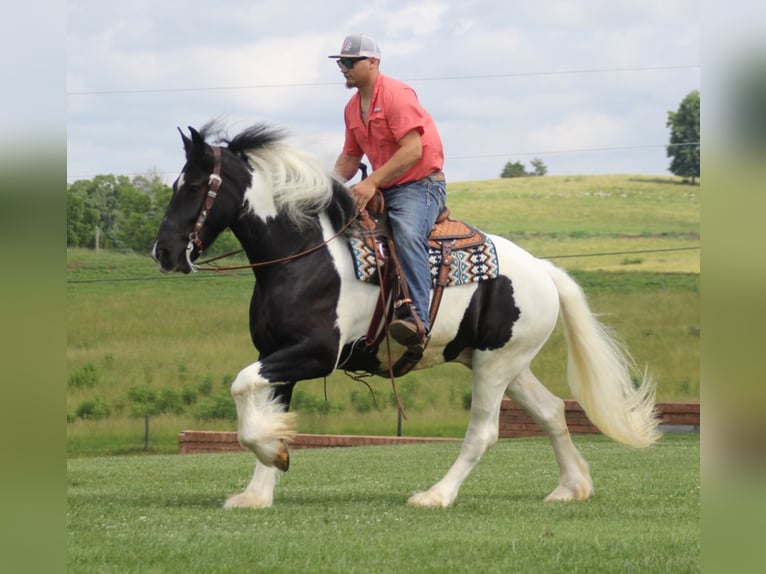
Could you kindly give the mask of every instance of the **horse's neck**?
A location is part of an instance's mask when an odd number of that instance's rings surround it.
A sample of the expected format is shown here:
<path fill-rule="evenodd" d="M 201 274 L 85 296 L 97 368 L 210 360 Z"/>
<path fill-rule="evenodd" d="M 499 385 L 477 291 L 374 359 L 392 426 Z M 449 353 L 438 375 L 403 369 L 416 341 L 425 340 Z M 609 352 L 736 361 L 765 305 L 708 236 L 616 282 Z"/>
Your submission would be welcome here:
<path fill-rule="evenodd" d="M 299 229 L 285 218 L 279 216 L 265 220 L 251 215 L 239 219 L 231 229 L 247 256 L 251 264 L 260 264 L 256 269 L 265 268 L 299 258 L 302 253 L 313 247 L 322 243 L 323 239 L 319 224 L 310 224 L 304 229 Z"/>

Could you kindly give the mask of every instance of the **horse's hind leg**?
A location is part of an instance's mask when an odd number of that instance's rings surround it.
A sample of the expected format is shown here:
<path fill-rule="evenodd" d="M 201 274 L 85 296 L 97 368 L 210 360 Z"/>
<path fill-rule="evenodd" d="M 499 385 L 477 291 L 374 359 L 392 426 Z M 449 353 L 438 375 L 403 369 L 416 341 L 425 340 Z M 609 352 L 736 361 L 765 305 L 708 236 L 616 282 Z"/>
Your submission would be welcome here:
<path fill-rule="evenodd" d="M 479 352 L 474 355 L 471 411 L 469 425 L 458 458 L 443 478 L 428 490 L 414 495 L 408 501 L 410 505 L 420 507 L 447 507 L 453 503 L 462 484 L 485 452 L 497 442 L 499 431 L 498 424 L 500 407 L 508 381 L 507 364 L 503 364 L 493 352 Z"/>
<path fill-rule="evenodd" d="M 593 486 L 587 463 L 572 442 L 566 423 L 564 402 L 549 391 L 535 376 L 529 369 L 525 369 L 508 387 L 508 395 L 527 412 L 546 433 L 552 443 L 560 474 L 558 486 L 546 497 L 546 501 L 580 500 L 589 498 L 593 492 Z"/>

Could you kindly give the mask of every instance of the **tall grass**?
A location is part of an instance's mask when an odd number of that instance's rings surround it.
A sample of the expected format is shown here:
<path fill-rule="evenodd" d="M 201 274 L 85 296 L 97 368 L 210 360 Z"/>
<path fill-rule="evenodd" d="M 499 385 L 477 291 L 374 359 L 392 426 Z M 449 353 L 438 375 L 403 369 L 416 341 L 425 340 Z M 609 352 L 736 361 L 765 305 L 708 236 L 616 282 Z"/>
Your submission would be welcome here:
<path fill-rule="evenodd" d="M 630 254 L 638 250 L 699 246 L 699 188 L 681 185 L 670 178 L 657 180 L 632 176 L 598 176 L 569 178 L 533 178 L 450 184 L 449 203 L 454 215 L 492 232 L 508 236 L 538 255 L 592 254 L 553 260 L 570 271 L 583 286 L 594 310 L 623 338 L 640 368 L 648 366 L 658 383 L 659 401 L 699 400 L 699 250 Z M 197 401 L 183 406 L 183 414 L 167 413 L 151 417 L 151 449 L 171 453 L 176 447 L 175 433 L 185 428 L 233 429 L 232 421 L 206 422 L 198 416 L 201 406 L 228 392 L 228 387 L 238 371 L 258 357 L 250 342 L 247 314 L 253 279 L 249 272 L 234 276 L 162 276 L 147 255 L 67 250 L 68 380 L 68 445 L 70 453 L 123 452 L 142 449 L 144 428 L 127 397 L 131 388 L 185 391 Z M 388 380 L 377 378 L 367 380 L 375 393 L 377 407 L 371 400 L 366 386 L 338 372 L 324 380 L 305 381 L 298 386 L 300 432 L 348 432 L 394 434 L 397 421 Z M 409 374 L 397 383 L 410 419 L 403 423 L 404 435 L 462 436 L 467 415 L 464 406 L 470 391 L 470 371 L 454 364 Z M 562 397 L 570 396 L 565 383 L 565 344 L 559 328 L 533 365 L 541 380 Z M 592 255 L 606 252 L 623 252 L 615 255 Z"/>

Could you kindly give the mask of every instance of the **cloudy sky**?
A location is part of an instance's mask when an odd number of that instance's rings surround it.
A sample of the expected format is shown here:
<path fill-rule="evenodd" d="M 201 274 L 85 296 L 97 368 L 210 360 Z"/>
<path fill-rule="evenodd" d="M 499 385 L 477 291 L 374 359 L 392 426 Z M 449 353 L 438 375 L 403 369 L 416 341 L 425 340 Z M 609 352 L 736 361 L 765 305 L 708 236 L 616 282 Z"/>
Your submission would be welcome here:
<path fill-rule="evenodd" d="M 211 118 L 223 118 L 232 134 L 251 124 L 264 121 L 287 130 L 295 144 L 320 156 L 330 170 L 343 142 L 342 108 L 352 92 L 346 89 L 336 64 L 326 56 L 338 50 L 346 33 L 364 32 L 376 38 L 382 47 L 382 72 L 410 83 L 435 119 L 444 142 L 448 180 L 457 181 L 497 178 L 505 162 L 542 158 L 551 175 L 625 173 L 669 175 L 664 145 L 668 143 L 667 116 L 690 91 L 700 89 L 700 0 L 460 0 L 369 0 L 363 3 L 340 0 L 215 0 L 128 0 L 118 3 L 99 0 L 68 0 L 67 9 L 67 181 L 111 173 L 131 176 L 155 172 L 171 182 L 183 165 L 181 141 L 175 127 L 200 126 Z"/>

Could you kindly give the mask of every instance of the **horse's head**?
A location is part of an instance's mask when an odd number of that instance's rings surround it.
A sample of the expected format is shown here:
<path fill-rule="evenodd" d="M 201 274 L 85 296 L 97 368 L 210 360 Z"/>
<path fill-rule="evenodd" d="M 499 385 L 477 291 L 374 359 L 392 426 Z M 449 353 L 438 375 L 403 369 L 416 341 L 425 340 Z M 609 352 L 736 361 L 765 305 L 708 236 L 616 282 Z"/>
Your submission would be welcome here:
<path fill-rule="evenodd" d="M 174 183 L 172 196 L 159 230 L 151 255 L 160 265 L 161 270 L 165 272 L 179 271 L 187 273 L 193 270 L 193 263 L 206 248 L 210 247 L 220 233 L 234 222 L 240 211 L 243 201 L 242 191 L 249 185 L 250 174 L 242 160 L 223 147 L 209 145 L 205 141 L 205 128 L 200 132 L 190 127 L 190 138 L 180 131 L 186 155 L 186 162 L 181 173 Z"/>

